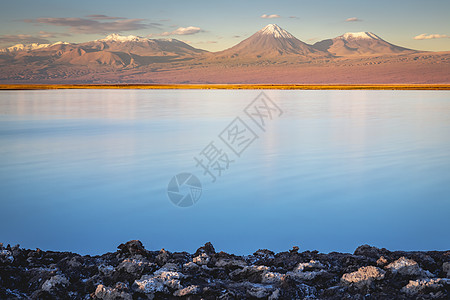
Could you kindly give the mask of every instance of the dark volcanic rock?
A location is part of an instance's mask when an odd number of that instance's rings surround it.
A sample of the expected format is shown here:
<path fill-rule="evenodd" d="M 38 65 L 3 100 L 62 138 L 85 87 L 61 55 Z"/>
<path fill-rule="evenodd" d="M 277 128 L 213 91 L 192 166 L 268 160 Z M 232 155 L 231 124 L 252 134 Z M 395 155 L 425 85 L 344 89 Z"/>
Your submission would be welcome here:
<path fill-rule="evenodd" d="M 0 299 L 207 299 L 386 299 L 449 299 L 450 292 L 450 252 L 440 251 L 417 252 L 391 251 L 366 245 L 358 247 L 353 254 L 337 253 L 322 254 L 315 251 L 299 252 L 298 246 L 287 252 L 275 253 L 269 250 L 258 250 L 253 255 L 239 256 L 222 252 L 217 253 L 211 243 L 207 243 L 194 253 L 146 250 L 140 241 L 134 240 L 120 245 L 117 252 L 91 257 L 72 253 L 22 249 L 17 245 L 13 247 L 0 245 Z"/>
<path fill-rule="evenodd" d="M 197 250 L 194 255 L 195 256 L 197 256 L 203 253 L 208 254 L 206 255 L 211 255 L 216 253 L 214 248 L 212 244 L 209 242 L 206 243 L 206 244 L 198 249 Z"/>
<path fill-rule="evenodd" d="M 141 254 L 145 255 L 147 253 L 141 241 L 137 240 L 133 240 L 123 244 L 119 245 L 118 248 L 119 250 L 120 248 L 121 252 L 126 254 L 128 253 L 132 255 L 137 254 Z"/>

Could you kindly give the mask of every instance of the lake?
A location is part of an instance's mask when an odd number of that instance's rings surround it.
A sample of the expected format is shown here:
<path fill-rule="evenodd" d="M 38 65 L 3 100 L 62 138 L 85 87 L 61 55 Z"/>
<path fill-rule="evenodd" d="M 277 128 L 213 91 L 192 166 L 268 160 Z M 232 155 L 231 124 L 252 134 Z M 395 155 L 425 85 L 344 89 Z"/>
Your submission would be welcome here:
<path fill-rule="evenodd" d="M 261 92 L 256 90 L 57 90 L 53 91 L 0 91 L 0 242 L 20 245 L 26 248 L 96 254 L 115 250 L 117 245 L 132 239 L 140 239 L 148 250 L 193 251 L 210 240 L 216 249 L 239 254 L 249 254 L 261 248 L 284 252 L 297 245 L 303 250 L 353 252 L 358 245 L 368 244 L 393 250 L 448 250 L 450 246 L 450 91 L 287 91 L 267 90 L 258 98 Z M 169 182 L 180 184 L 179 195 L 186 195 L 194 191 L 171 178 L 180 173 L 187 173 L 200 182 L 190 206 L 180 207 L 168 192 Z M 202 167 L 213 155 L 217 167 Z M 267 106 L 255 106 L 262 98 Z"/>

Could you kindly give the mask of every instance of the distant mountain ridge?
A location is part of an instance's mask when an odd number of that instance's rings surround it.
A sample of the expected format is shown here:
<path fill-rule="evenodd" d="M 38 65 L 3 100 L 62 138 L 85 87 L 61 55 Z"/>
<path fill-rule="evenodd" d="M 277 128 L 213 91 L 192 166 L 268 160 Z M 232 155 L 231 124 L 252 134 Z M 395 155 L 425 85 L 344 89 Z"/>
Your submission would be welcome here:
<path fill-rule="evenodd" d="M 206 52 L 205 50 L 198 49 L 191 46 L 184 42 L 174 39 L 152 39 L 133 36 L 121 36 L 113 33 L 105 38 L 80 44 L 77 44 L 81 47 L 89 48 L 97 50 L 129 53 L 144 56 L 187 56 L 200 54 Z"/>
<path fill-rule="evenodd" d="M 46 43 L 42 44 L 40 43 L 22 44 L 18 44 L 8 47 L 0 49 L 0 52 L 9 53 L 9 52 L 26 51 L 41 49 L 50 47 L 56 45 L 68 44 L 70 43 L 60 41 L 52 44 Z"/>
<path fill-rule="evenodd" d="M 104 38 L 79 44 L 59 42 L 52 44 L 36 44 L 24 45 L 20 44 L 0 50 L 0 53 L 8 54 L 11 62 L 25 62 L 30 60 L 31 55 L 34 61 L 42 61 L 43 63 L 54 64 L 87 65 L 107 65 L 115 67 L 136 67 L 140 65 L 146 65 L 154 62 L 167 61 L 173 59 L 193 57 L 206 52 L 205 50 L 197 49 L 181 41 L 174 39 L 152 39 L 129 35 L 130 36 L 124 36 L 117 34 L 111 34 Z"/>

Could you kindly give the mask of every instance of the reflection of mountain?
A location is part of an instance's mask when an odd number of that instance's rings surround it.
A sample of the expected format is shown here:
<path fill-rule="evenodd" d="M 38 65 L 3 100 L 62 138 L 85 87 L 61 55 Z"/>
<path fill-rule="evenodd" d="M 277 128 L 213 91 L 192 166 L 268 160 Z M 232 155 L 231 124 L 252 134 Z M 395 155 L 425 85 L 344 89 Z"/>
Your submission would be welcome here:
<path fill-rule="evenodd" d="M 153 39 L 112 34 L 102 39 L 78 44 L 66 43 L 17 45 L 0 50 L 0 82 L 15 82 L 116 83 L 252 83 L 296 83 L 309 82 L 332 83 L 349 83 L 374 82 L 378 83 L 411 82 L 435 83 L 450 82 L 450 53 L 420 52 L 391 44 L 371 32 L 348 33 L 332 39 L 323 40 L 312 45 L 303 42 L 285 30 L 274 24 L 270 24 L 243 41 L 228 49 L 213 53 L 193 47 L 177 39 Z"/>
<path fill-rule="evenodd" d="M 359 32 L 357 33 L 347 33 L 338 37 L 321 41 L 314 44 L 313 47 L 319 50 L 326 51 L 334 55 L 340 56 L 353 55 L 382 54 L 411 53 L 415 51 L 413 50 L 394 45 L 387 42 L 371 32 Z"/>

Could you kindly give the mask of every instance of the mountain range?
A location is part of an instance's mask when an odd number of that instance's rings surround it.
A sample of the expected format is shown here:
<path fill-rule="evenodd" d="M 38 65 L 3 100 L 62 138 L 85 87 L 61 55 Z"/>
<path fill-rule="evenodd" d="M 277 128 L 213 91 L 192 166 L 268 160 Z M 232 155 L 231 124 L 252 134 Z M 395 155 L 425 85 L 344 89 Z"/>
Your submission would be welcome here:
<path fill-rule="evenodd" d="M 217 52 L 210 52 L 195 48 L 186 43 L 176 39 L 153 39 L 134 36 L 124 36 L 117 34 L 112 34 L 102 39 L 77 44 L 64 42 L 59 42 L 52 44 L 19 44 L 6 48 L 0 49 L 0 82 L 11 83 L 25 82 L 30 83 L 52 82 L 77 83 L 207 83 L 283 83 L 304 81 L 305 76 L 314 81 L 330 83 L 341 82 L 355 83 L 355 75 L 349 74 L 331 80 L 317 74 L 320 68 L 337 76 L 343 70 L 353 66 L 355 71 L 361 72 L 363 66 L 388 65 L 397 65 L 396 73 L 406 73 L 410 79 L 412 71 L 422 75 L 434 72 L 431 77 L 423 77 L 425 81 L 450 82 L 449 68 L 450 52 L 425 52 L 406 48 L 389 43 L 373 33 L 369 32 L 346 33 L 337 37 L 321 41 L 311 45 L 300 40 L 276 24 L 269 24 L 248 38 L 228 49 Z M 367 78 L 366 81 L 392 81 L 392 76 L 383 78 L 378 74 L 376 79 Z M 280 75 L 270 80 L 266 75 L 269 69 Z M 204 75 L 208 73 L 214 77 Z"/>

